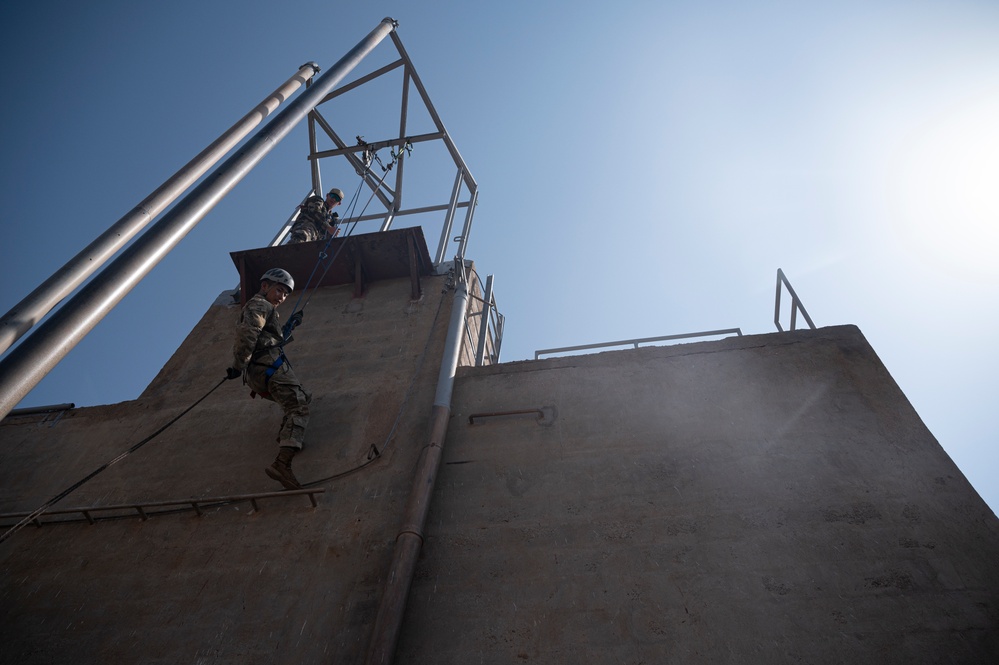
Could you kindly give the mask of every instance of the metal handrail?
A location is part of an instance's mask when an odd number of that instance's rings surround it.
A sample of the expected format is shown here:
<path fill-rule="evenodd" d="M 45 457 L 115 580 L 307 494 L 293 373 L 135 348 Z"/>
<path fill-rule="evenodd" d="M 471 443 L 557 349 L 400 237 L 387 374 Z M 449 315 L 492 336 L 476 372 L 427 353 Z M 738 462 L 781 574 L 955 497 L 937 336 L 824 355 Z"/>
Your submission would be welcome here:
<path fill-rule="evenodd" d="M 476 367 L 491 364 L 495 364 L 499 362 L 505 319 L 504 315 L 499 312 L 493 288 L 494 275 L 488 275 L 486 279 L 485 290 L 482 298 L 470 294 L 469 299 L 481 303 L 481 309 L 477 312 L 470 313 L 466 319 L 464 332 L 465 342 L 473 352 L 474 358 L 472 365 Z M 471 320 L 479 317 L 478 335 L 473 334 L 471 328 Z"/>
<path fill-rule="evenodd" d="M 81 514 L 90 524 L 94 524 L 96 520 L 94 513 L 117 511 L 135 511 L 135 515 L 145 521 L 151 516 L 174 511 L 147 511 L 148 508 L 191 508 L 201 517 L 202 509 L 218 505 L 225 505 L 249 500 L 255 511 L 259 510 L 258 499 L 267 498 L 280 498 L 306 494 L 314 508 L 318 506 L 315 495 L 325 493 L 325 488 L 306 488 L 298 490 L 292 490 L 189 499 L 129 503 L 125 504 L 79 507 L 45 511 L 31 521 L 39 528 L 42 524 L 40 517 L 45 516 L 75 514 Z M 0 514 L 0 519 L 23 518 L 34 513 L 28 512 Z M 55 520 L 46 523 L 52 524 L 71 520 Z M 124 515 L 115 515 L 104 518 L 119 517 Z"/>
<path fill-rule="evenodd" d="M 815 329 L 816 327 L 801 302 L 782 270 L 778 267 L 777 274 L 774 322 L 779 332 L 785 332 L 780 323 L 780 310 L 781 302 L 782 284 L 786 287 L 791 296 L 790 331 L 796 330 L 796 316 L 799 309 L 811 329 Z"/>
<path fill-rule="evenodd" d="M 640 344 L 654 342 L 703 337 L 735 334 L 737 336 L 742 336 L 741 328 L 726 329 L 644 338 L 590 344 L 539 350 L 535 351 L 535 359 L 539 359 L 541 355 L 546 354 L 627 345 L 632 345 L 637 349 Z"/>

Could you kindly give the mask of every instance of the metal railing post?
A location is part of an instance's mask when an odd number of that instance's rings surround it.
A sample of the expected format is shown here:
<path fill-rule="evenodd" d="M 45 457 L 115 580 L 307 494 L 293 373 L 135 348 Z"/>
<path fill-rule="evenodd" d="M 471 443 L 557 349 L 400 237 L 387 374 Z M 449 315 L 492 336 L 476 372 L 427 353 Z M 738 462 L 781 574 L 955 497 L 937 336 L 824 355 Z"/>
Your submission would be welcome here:
<path fill-rule="evenodd" d="M 786 286 L 791 296 L 790 331 L 794 331 L 796 327 L 797 312 L 800 310 L 802 315 L 811 329 L 815 329 L 816 327 L 801 302 L 793 288 L 783 272 L 779 267 L 777 273 L 774 322 L 779 332 L 785 332 L 780 323 L 780 312 L 782 284 Z"/>
<path fill-rule="evenodd" d="M 471 228 L 474 213 L 477 202 L 477 186 L 471 192 L 464 225 L 460 239 L 458 251 L 456 256 L 460 260 L 464 259 Z"/>
<path fill-rule="evenodd" d="M 435 264 L 440 264 L 444 259 L 446 252 L 461 187 L 463 176 L 463 168 L 459 166 L 456 176 L 450 200 L 443 225 L 435 259 Z"/>
<path fill-rule="evenodd" d="M 476 355 L 475 366 L 483 366 L 484 355 L 489 328 L 492 306 L 494 275 L 488 275 L 486 282 L 481 321 Z"/>

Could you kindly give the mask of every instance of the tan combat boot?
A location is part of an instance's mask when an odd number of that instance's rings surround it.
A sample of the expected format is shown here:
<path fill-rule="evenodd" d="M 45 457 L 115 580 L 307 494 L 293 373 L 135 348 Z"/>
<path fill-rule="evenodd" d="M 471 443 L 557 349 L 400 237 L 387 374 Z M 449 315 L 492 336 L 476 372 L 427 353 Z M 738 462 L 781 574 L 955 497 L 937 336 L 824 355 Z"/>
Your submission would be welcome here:
<path fill-rule="evenodd" d="M 282 446 L 277 457 L 271 465 L 265 469 L 266 474 L 271 478 L 278 481 L 287 489 L 293 490 L 303 488 L 294 475 L 291 466 L 292 459 L 297 452 L 297 449 L 290 447 Z"/>

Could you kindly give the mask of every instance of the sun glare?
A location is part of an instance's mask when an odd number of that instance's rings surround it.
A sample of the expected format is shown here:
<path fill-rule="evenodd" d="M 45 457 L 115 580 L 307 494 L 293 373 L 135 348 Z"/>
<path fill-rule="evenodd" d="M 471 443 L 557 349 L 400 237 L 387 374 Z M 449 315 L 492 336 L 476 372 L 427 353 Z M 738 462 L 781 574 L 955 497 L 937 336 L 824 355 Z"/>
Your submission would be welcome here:
<path fill-rule="evenodd" d="M 894 188 L 891 194 L 896 236 L 910 251 L 917 252 L 922 259 L 970 276 L 999 276 L 999 91 L 985 99 L 955 107 L 921 126 L 898 154 L 898 160 L 893 167 Z"/>

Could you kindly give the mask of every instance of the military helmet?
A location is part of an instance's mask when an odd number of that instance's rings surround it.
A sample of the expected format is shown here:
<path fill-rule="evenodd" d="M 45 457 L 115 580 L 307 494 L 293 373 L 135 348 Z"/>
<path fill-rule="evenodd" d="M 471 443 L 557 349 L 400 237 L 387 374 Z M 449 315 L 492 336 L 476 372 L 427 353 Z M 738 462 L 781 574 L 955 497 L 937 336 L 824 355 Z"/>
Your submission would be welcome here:
<path fill-rule="evenodd" d="M 289 272 L 279 268 L 272 268 L 264 273 L 260 279 L 262 281 L 266 280 L 286 286 L 290 291 L 294 291 L 294 281 Z"/>

